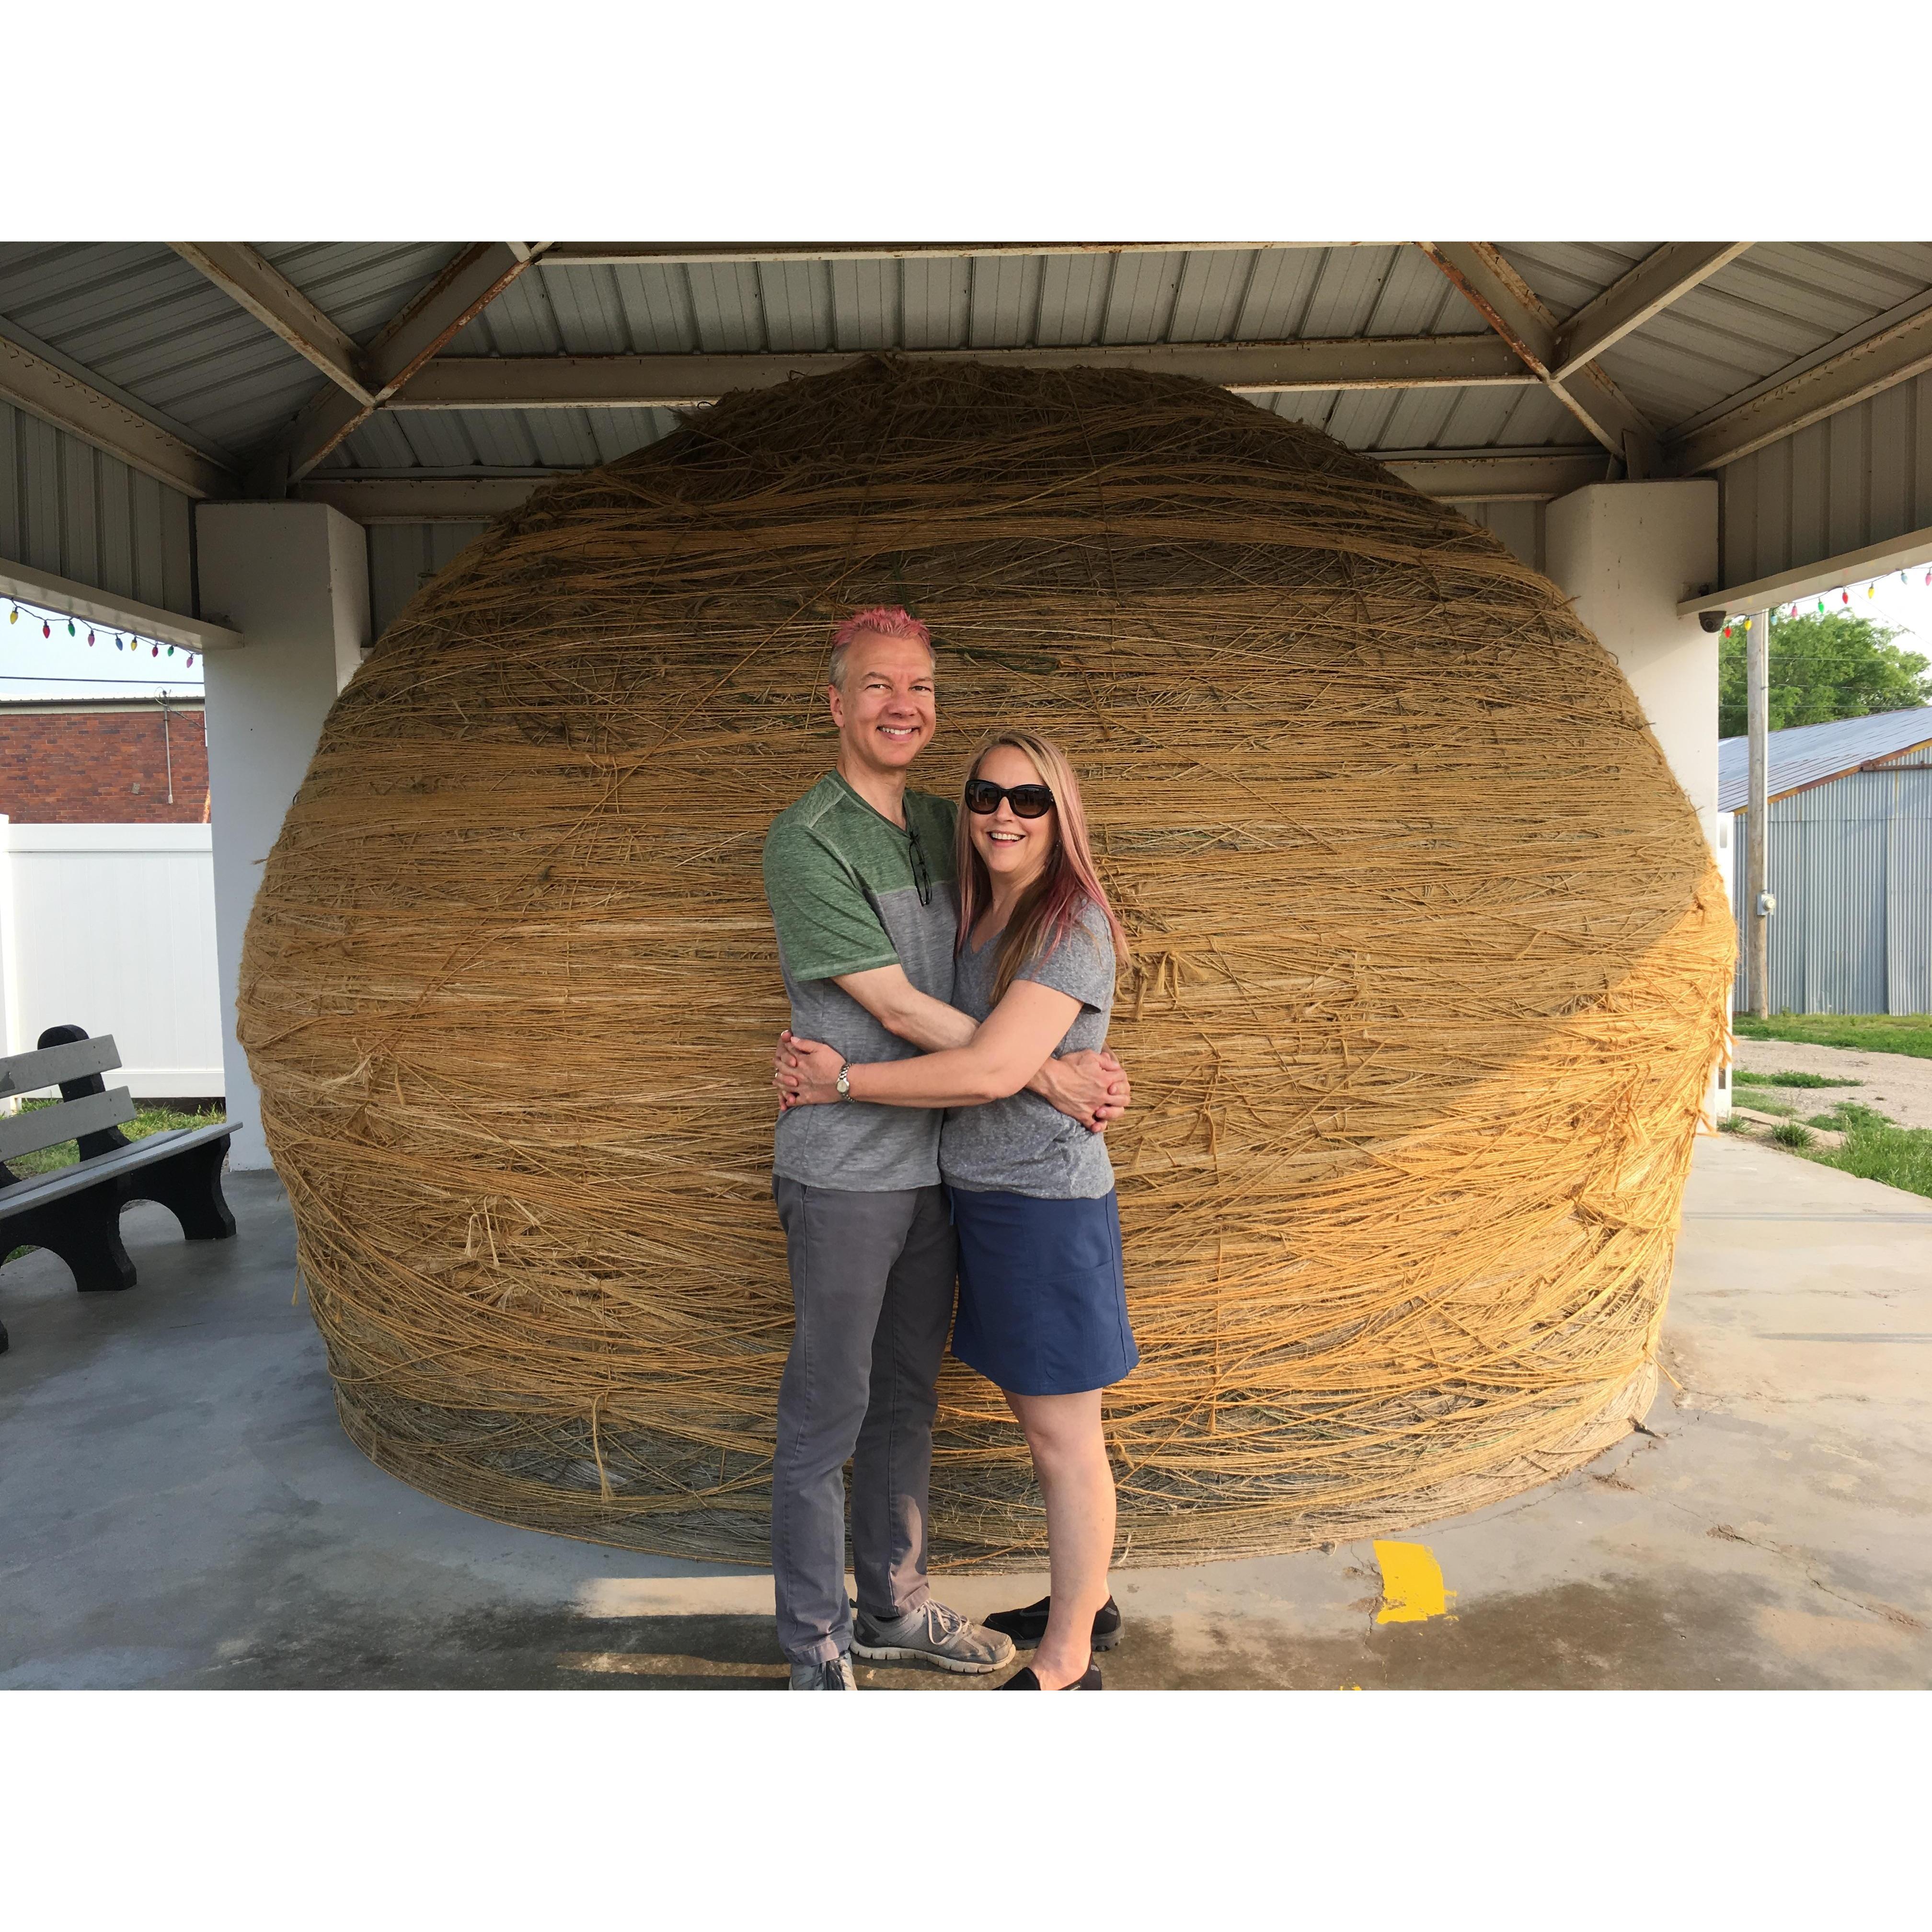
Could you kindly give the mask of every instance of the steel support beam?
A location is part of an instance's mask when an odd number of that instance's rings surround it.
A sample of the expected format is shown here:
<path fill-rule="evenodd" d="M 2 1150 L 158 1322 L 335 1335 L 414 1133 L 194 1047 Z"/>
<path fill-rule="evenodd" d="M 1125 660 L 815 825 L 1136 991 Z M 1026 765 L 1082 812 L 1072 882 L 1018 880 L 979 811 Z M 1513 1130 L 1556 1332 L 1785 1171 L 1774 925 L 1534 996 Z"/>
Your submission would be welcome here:
<path fill-rule="evenodd" d="M 1659 466 L 1655 431 L 1600 368 L 1586 364 L 1562 382 L 1556 379 L 1561 359 L 1556 322 L 1551 313 L 1492 244 L 1480 242 L 1419 243 L 1521 361 L 1611 453 L 1621 458 L 1632 478 L 1653 475 Z"/>
<path fill-rule="evenodd" d="M 1717 590 L 1679 602 L 1677 614 L 1736 616 L 1816 596 L 1898 571 L 1910 571 L 1932 563 L 1932 526 L 1924 526 L 1862 548 L 1800 566 L 1729 589 Z"/>
<path fill-rule="evenodd" d="M 1687 475 L 1720 467 L 1932 368 L 1932 307 L 1904 319 L 1728 410 L 1672 445 L 1671 452 L 1678 473 Z"/>
<path fill-rule="evenodd" d="M 1548 501 L 1604 479 L 1610 460 L 1604 451 L 1594 446 L 1583 448 L 1365 452 L 1428 496 L 1448 501 Z"/>
<path fill-rule="evenodd" d="M 736 242 L 695 243 L 563 242 L 549 244 L 539 265 L 548 268 L 629 264 L 682 266 L 1002 256 L 1060 256 L 1101 254 L 1204 253 L 1392 245 L 1360 242 Z"/>
<path fill-rule="evenodd" d="M 304 476 L 415 376 L 473 316 L 532 265 L 532 249 L 500 243 L 472 244 L 376 338 L 362 358 L 370 400 L 366 404 L 338 391 L 325 391 L 301 412 L 290 434 L 270 452 L 250 480 L 257 494 L 277 496 Z"/>
<path fill-rule="evenodd" d="M 152 422 L 128 406 L 13 340 L 0 336 L 0 396 L 164 484 L 196 499 L 223 494 L 233 487 L 233 477 L 202 452 Z"/>
<path fill-rule="evenodd" d="M 560 470 L 512 475 L 478 477 L 394 476 L 340 476 L 328 470 L 314 471 L 297 486 L 296 494 L 302 501 L 326 502 L 363 525 L 488 521 L 518 508 L 532 491 L 549 482 L 577 472 Z"/>
<path fill-rule="evenodd" d="M 1526 385 L 1534 380 L 1501 344 L 1480 335 L 1432 338 L 1358 338 L 1276 343 L 964 350 L 921 353 L 914 359 L 940 363 L 1002 364 L 1042 369 L 1093 368 L 1138 370 L 1195 377 L 1238 392 Z M 519 410 L 683 406 L 712 401 L 728 392 L 842 369 L 863 358 L 860 352 L 817 352 L 802 353 L 662 354 L 524 357 L 443 356 L 423 370 L 390 406 L 398 410 Z"/>
<path fill-rule="evenodd" d="M 1684 242 L 1666 244 L 1640 260 L 1624 276 L 1562 322 L 1556 331 L 1554 380 L 1561 382 L 1744 253 L 1751 244 L 1746 242 Z"/>
<path fill-rule="evenodd" d="M 194 618 L 124 597 L 15 561 L 0 558 L 0 595 L 16 598 L 102 628 L 130 632 L 197 652 L 241 648 L 246 640 L 241 634 L 218 621 Z"/>
<path fill-rule="evenodd" d="M 360 350 L 355 340 L 254 248 L 245 243 L 176 242 L 168 245 L 362 406 L 371 406 L 376 399 L 362 378 Z"/>

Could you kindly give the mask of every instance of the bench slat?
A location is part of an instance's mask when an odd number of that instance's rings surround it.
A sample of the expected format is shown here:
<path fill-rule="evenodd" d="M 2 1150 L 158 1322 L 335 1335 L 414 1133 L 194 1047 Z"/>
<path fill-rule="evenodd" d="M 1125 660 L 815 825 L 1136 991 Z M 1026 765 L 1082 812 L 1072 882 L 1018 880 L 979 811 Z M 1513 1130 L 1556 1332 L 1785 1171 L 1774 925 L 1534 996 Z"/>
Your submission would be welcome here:
<path fill-rule="evenodd" d="M 131 1121 L 136 1112 L 129 1090 L 121 1088 L 47 1107 L 24 1111 L 0 1120 L 0 1162 L 42 1150 L 67 1140 Z"/>
<path fill-rule="evenodd" d="M 28 1094 L 70 1080 L 118 1069 L 121 1062 L 112 1035 L 98 1036 L 0 1059 L 0 1100 Z"/>
<path fill-rule="evenodd" d="M 48 1202 L 77 1192 L 207 1142 L 232 1136 L 239 1123 L 229 1122 L 204 1128 L 166 1130 L 134 1141 L 128 1148 L 66 1166 L 46 1175 L 29 1177 L 10 1186 L 0 1186 L 0 1221 Z"/>

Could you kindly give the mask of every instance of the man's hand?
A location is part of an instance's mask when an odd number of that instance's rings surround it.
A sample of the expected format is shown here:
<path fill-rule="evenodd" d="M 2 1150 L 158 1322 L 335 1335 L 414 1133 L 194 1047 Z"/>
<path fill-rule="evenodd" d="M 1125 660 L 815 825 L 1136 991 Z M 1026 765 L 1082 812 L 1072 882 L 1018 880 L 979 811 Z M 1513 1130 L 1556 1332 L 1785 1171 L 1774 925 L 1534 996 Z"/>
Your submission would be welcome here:
<path fill-rule="evenodd" d="M 1082 1051 L 1048 1060 L 1028 1085 L 1057 1109 L 1098 1133 L 1126 1112 L 1131 1103 L 1130 1084 L 1125 1070 L 1110 1050 Z"/>

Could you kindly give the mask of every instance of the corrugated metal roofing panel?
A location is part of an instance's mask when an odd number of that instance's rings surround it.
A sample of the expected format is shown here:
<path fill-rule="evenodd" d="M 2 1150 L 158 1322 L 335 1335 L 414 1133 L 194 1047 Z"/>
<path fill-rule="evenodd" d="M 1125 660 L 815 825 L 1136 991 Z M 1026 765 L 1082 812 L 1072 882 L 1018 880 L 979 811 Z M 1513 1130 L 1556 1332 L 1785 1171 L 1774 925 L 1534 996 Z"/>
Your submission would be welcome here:
<path fill-rule="evenodd" d="M 379 639 L 419 589 L 448 564 L 464 548 L 485 532 L 489 525 L 479 522 L 408 525 L 374 525 L 368 532 L 372 629 Z"/>
<path fill-rule="evenodd" d="M 158 244 L 0 244 L 0 314 L 80 363 L 229 451 L 245 452 L 264 441 L 326 384 L 308 363 L 170 250 Z M 453 256 L 455 245 L 436 244 L 268 244 L 261 251 L 350 333 L 366 340 Z"/>
<path fill-rule="evenodd" d="M 1605 352 L 1601 364 L 1657 428 L 1671 430 L 1880 314 L 1932 289 L 1932 243 L 1760 243 Z M 1502 251 L 1560 320 L 1603 292 L 1658 244 L 1502 244 Z"/>
<path fill-rule="evenodd" d="M 1657 242 L 1498 242 L 1498 250 L 1560 321 L 1611 286 L 1660 244 Z"/>
<path fill-rule="evenodd" d="M 1932 706 L 1779 730 L 1767 735 L 1768 789 L 1773 800 L 1932 740 Z M 1747 803 L 1748 788 L 1748 740 L 1740 736 L 1721 740 L 1719 745 L 1719 811 L 1742 811 Z"/>
<path fill-rule="evenodd" d="M 1747 583 L 1932 526 L 1932 374 L 1896 386 L 1724 467 L 1719 473 L 1722 491 L 1723 581 L 1732 584 Z"/>
<path fill-rule="evenodd" d="M 189 502 L 186 496 L 25 411 L 0 402 L 0 556 L 161 608 L 193 615 Z"/>

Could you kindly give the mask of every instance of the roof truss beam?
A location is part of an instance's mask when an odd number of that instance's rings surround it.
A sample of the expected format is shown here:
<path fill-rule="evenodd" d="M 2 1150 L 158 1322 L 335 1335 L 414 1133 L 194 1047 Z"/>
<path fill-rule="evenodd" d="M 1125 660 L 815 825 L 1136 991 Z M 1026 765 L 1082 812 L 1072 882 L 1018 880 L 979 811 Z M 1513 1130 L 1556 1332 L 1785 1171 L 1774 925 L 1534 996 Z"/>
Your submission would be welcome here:
<path fill-rule="evenodd" d="M 1666 244 L 1642 259 L 1622 278 L 1558 325 L 1556 332 L 1554 380 L 1562 382 L 1744 254 L 1751 244 L 1747 242 L 1684 242 Z"/>
<path fill-rule="evenodd" d="M 11 339 L 0 335 L 0 396 L 141 472 L 196 500 L 227 493 L 234 484 L 230 473 L 200 449 L 157 424 L 124 404 Z"/>
<path fill-rule="evenodd" d="M 1927 308 L 1865 338 L 1798 374 L 1774 386 L 1728 410 L 1675 442 L 1671 451 L 1677 471 L 1687 475 L 1722 466 L 1932 368 L 1932 308 Z"/>
<path fill-rule="evenodd" d="M 660 266 L 862 260 L 890 260 L 968 256 L 1064 256 L 1102 254 L 1207 253 L 1390 245 L 1355 242 L 1292 242 L 1276 241 L 1230 242 L 752 242 L 682 243 L 566 242 L 549 244 L 541 262 L 547 268 L 644 263 Z"/>
<path fill-rule="evenodd" d="M 288 434 L 267 452 L 250 480 L 257 494 L 277 496 L 310 472 L 378 408 L 392 400 L 471 319 L 528 268 L 536 256 L 532 244 L 472 243 L 373 340 L 361 359 L 368 401 L 338 389 L 325 390 L 298 415 Z"/>
<path fill-rule="evenodd" d="M 1555 317 L 1492 244 L 1481 242 L 1423 242 L 1419 244 L 1522 362 L 1612 454 L 1622 460 L 1632 478 L 1653 475 L 1660 466 L 1656 434 L 1610 378 L 1594 364 L 1582 364 L 1560 381 L 1557 373 L 1563 362 Z"/>
<path fill-rule="evenodd" d="M 374 395 L 363 382 L 359 346 L 332 319 L 256 250 L 244 242 L 176 242 L 169 244 L 180 256 L 359 404 L 373 406 Z"/>
<path fill-rule="evenodd" d="M 1268 343 L 964 350 L 920 354 L 919 361 L 1003 364 L 1035 368 L 1108 368 L 1193 376 L 1238 393 L 1527 385 L 1534 380 L 1503 344 L 1479 334 L 1456 337 L 1356 338 Z M 762 386 L 849 367 L 870 352 L 705 355 L 701 353 L 512 357 L 446 356 L 430 364 L 390 406 L 398 410 L 524 410 L 675 407 L 709 403 L 734 390 Z"/>

